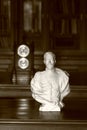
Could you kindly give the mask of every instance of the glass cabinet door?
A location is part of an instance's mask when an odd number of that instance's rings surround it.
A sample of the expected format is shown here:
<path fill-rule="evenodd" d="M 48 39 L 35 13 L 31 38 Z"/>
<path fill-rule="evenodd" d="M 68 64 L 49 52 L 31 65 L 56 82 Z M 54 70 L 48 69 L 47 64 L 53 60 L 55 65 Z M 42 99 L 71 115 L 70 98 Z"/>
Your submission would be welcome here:
<path fill-rule="evenodd" d="M 23 9 L 23 21 L 24 25 L 22 26 L 24 26 L 23 30 L 26 32 L 31 32 L 32 33 L 37 32 L 41 32 L 41 15 L 42 5 L 41 0 L 24 0 Z"/>

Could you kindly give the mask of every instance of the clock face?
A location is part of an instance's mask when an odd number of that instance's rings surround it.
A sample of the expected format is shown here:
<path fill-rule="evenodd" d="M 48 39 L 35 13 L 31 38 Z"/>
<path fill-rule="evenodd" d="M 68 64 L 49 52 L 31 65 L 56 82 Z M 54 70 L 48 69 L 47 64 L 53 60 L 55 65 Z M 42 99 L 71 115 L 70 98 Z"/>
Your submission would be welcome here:
<path fill-rule="evenodd" d="M 29 60 L 28 60 L 25 58 L 20 58 L 18 61 L 18 66 L 22 69 L 26 69 L 29 65 Z"/>
<path fill-rule="evenodd" d="M 29 47 L 28 46 L 23 44 L 24 45 L 20 45 L 18 48 L 17 52 L 19 56 L 23 57 L 27 57 L 29 55 L 30 51 Z"/>

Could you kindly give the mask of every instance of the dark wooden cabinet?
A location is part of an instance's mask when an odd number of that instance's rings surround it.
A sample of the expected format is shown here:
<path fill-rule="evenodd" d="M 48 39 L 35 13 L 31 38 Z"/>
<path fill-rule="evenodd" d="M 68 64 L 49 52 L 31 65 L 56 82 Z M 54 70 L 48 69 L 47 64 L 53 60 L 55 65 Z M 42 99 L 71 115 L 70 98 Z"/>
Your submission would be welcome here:
<path fill-rule="evenodd" d="M 50 43 L 51 47 L 54 51 L 61 50 L 76 50 L 74 49 L 78 50 L 80 46 L 79 41 L 79 31 L 80 15 L 80 1 L 76 0 L 77 1 L 73 0 L 70 1 L 66 0 L 67 1 L 59 0 L 54 0 L 54 2 L 50 2 L 49 0 L 50 5 L 48 5 L 49 10 L 48 8 L 49 24 L 49 28 L 50 34 L 49 32 L 50 38 Z"/>
<path fill-rule="evenodd" d="M 3 49 L 7 49 L 12 50 L 13 48 L 13 44 L 14 42 L 12 38 L 13 38 L 13 34 L 12 19 L 12 14 L 11 9 L 12 11 L 12 7 L 11 4 L 12 6 L 11 0 L 0 0 L 0 50 Z"/>

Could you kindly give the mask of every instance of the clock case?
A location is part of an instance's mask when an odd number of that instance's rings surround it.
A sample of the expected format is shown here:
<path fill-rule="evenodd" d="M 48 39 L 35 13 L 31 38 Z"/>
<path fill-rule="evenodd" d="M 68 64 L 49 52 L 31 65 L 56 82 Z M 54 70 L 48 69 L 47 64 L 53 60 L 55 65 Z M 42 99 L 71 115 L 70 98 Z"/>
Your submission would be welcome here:
<path fill-rule="evenodd" d="M 13 71 L 12 82 L 15 84 L 17 84 L 25 86 L 30 85 L 30 82 L 33 76 L 34 72 L 34 46 L 33 42 L 31 43 L 24 43 L 26 42 L 19 44 L 16 48 L 14 52 L 14 64 Z M 22 45 L 24 45 L 28 47 L 29 49 L 29 53 L 26 57 L 22 57 L 22 56 L 18 54 L 18 48 Z M 28 59 L 29 64 L 25 69 L 20 67 L 18 64 L 18 63 L 20 59 L 21 58 L 26 58 L 27 61 Z"/>

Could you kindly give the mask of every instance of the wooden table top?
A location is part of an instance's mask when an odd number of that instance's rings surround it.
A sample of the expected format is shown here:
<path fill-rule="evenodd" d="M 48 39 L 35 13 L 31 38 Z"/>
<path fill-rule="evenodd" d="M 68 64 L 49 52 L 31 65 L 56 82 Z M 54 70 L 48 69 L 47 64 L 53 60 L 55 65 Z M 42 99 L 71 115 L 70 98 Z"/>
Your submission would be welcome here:
<path fill-rule="evenodd" d="M 32 123 L 37 123 L 47 124 L 52 123 L 56 124 L 73 123 L 71 124 L 80 123 L 87 124 L 87 100 L 83 99 L 67 99 L 67 98 L 64 100 L 65 106 L 62 110 L 61 112 L 39 112 L 39 110 L 38 109 L 40 104 L 35 101 L 31 98 L 0 98 L 0 123 Z"/>

